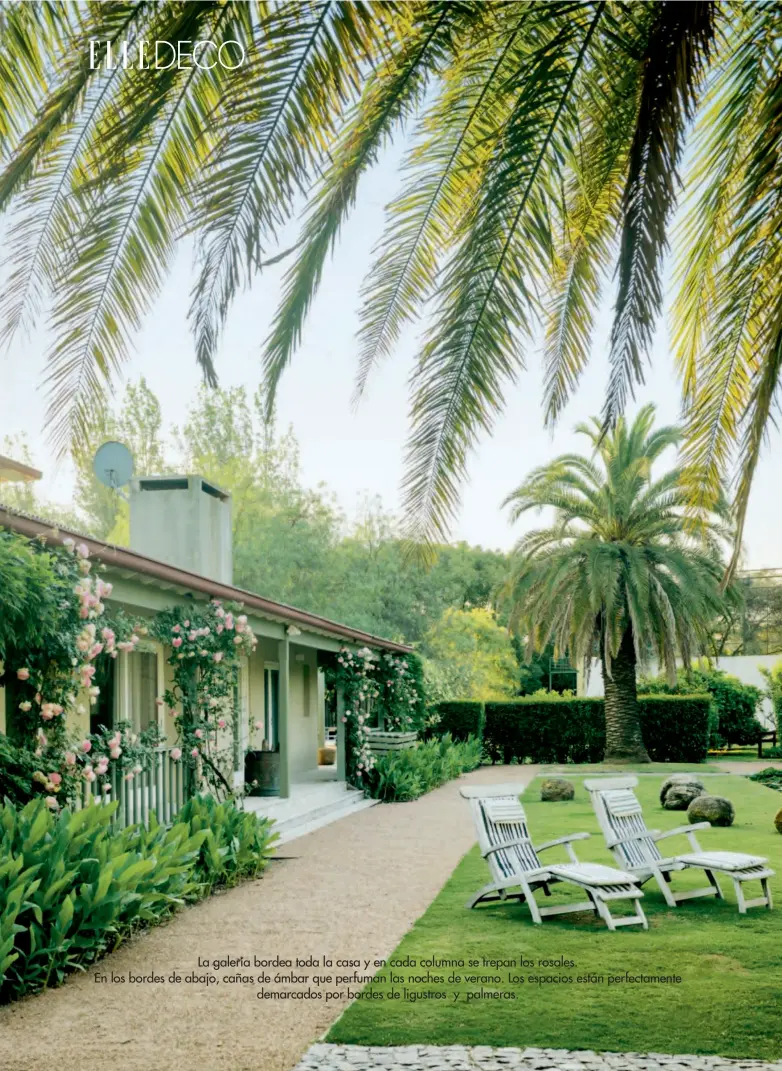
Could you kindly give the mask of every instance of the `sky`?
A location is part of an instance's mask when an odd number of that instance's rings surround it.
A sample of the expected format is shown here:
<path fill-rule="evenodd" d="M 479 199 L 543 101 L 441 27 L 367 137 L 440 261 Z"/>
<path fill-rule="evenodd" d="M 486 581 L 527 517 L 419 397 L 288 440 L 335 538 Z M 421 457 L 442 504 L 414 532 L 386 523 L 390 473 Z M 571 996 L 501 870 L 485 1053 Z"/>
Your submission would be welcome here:
<path fill-rule="evenodd" d="M 309 485 L 327 483 L 350 518 L 367 494 L 380 497 L 386 510 L 398 511 L 407 427 L 407 384 L 420 327 L 404 334 L 394 355 L 376 370 L 365 399 L 355 413 L 350 403 L 357 362 L 356 330 L 360 286 L 383 226 L 384 206 L 397 190 L 398 153 L 390 152 L 366 179 L 359 193 L 359 204 L 343 231 L 340 246 L 327 270 L 304 332 L 303 342 L 281 385 L 277 412 L 281 428 L 291 424 L 300 443 L 303 481 Z M 544 428 L 542 413 L 542 362 L 539 344 L 526 347 L 526 370 L 506 392 L 507 408 L 469 462 L 469 480 L 450 538 L 492 548 L 509 549 L 535 518 L 512 527 L 500 503 L 531 469 L 564 452 L 582 448 L 572 427 L 601 410 L 607 374 L 607 344 L 611 315 L 610 293 L 598 318 L 588 372 L 553 432 Z M 166 426 L 181 424 L 200 382 L 187 317 L 192 278 L 190 250 L 183 249 L 168 281 L 136 337 L 126 377 L 134 381 L 143 375 L 161 402 Z M 26 434 L 36 465 L 44 471 L 40 492 L 53 502 L 68 503 L 74 481 L 68 463 L 56 463 L 48 447 L 44 422 L 46 333 L 43 327 L 27 339 L 17 339 L 0 358 L 0 436 Z M 265 271 L 233 305 L 216 363 L 222 387 L 244 385 L 252 395 L 260 383 L 262 347 L 280 294 L 283 264 Z M 745 566 L 755 568 L 782 567 L 782 503 L 778 475 L 782 440 L 773 432 L 754 481 L 745 539 Z M 661 323 L 654 342 L 646 384 L 638 390 L 635 405 L 655 402 L 660 420 L 673 423 L 678 416 L 679 390 L 669 352 L 666 322 Z"/>

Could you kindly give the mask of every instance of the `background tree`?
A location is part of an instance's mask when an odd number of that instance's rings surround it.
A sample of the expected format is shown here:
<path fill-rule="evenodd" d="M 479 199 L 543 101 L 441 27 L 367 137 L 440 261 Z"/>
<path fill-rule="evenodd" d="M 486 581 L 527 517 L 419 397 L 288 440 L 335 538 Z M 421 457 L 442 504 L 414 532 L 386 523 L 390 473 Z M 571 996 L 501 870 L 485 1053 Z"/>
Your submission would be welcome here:
<path fill-rule="evenodd" d="M 517 685 L 517 662 L 507 630 L 500 626 L 491 610 L 479 608 L 464 610 L 449 607 L 427 633 L 423 641 L 424 669 L 427 697 L 430 702 L 452 699 L 488 700 L 506 698 L 515 694 Z"/>
<path fill-rule="evenodd" d="M 653 656 L 675 682 L 677 654 L 686 666 L 704 645 L 709 624 L 724 604 L 719 585 L 724 569 L 719 543 L 728 533 L 716 517 L 704 514 L 698 539 L 689 534 L 681 470 L 674 467 L 657 478 L 651 470 L 664 451 L 679 444 L 679 431 L 670 427 L 653 428 L 654 408 L 643 408 L 630 427 L 621 417 L 613 433 L 603 436 L 599 419 L 577 429 L 592 444 L 593 456 L 565 455 L 536 470 L 507 499 L 514 520 L 530 510 L 553 509 L 553 525 L 527 533 L 517 544 L 509 592 L 513 607 L 512 620 L 527 630 L 530 644 L 542 649 L 551 641 L 559 652 L 568 652 L 574 661 L 587 663 L 595 654 L 600 658 L 605 693 L 606 761 L 649 761 L 641 736 L 636 691 L 636 670 Z"/>

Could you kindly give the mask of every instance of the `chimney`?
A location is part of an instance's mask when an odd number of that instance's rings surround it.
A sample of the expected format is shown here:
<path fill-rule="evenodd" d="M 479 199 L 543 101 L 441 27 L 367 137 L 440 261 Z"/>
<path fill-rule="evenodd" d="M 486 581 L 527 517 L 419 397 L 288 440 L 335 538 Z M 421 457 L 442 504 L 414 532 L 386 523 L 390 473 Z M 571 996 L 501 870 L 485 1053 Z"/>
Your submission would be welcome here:
<path fill-rule="evenodd" d="M 132 478 L 130 486 L 130 546 L 133 551 L 223 583 L 232 584 L 232 540 L 231 495 L 199 475 L 164 475 Z"/>

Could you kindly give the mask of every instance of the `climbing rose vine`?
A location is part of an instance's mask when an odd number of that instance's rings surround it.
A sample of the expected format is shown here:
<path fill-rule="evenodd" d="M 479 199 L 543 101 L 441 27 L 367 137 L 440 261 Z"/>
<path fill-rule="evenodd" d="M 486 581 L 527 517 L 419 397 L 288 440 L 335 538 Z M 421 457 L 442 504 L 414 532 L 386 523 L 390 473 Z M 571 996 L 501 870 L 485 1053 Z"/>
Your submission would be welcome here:
<path fill-rule="evenodd" d="M 377 722 L 388 731 L 417 731 L 422 725 L 421 713 L 424 705 L 420 665 L 414 656 L 400 656 L 385 652 L 379 655 L 366 647 L 354 652 L 344 647 L 326 668 L 329 689 L 341 688 L 344 700 L 343 722 L 345 727 L 346 779 L 356 787 L 362 787 L 366 778 L 375 765 L 375 758 L 369 744 L 370 726 Z"/>
<path fill-rule="evenodd" d="M 63 801 L 72 802 L 83 793 L 85 783 L 96 782 L 105 796 L 111 791 L 110 766 L 121 758 L 126 740 L 120 728 L 105 740 L 90 736 L 75 737 L 66 730 L 66 715 L 70 709 L 84 715 L 97 701 L 100 689 L 94 681 L 98 657 L 116 658 L 119 651 L 132 651 L 140 639 L 132 625 L 123 618 L 111 623 L 105 617 L 105 601 L 113 587 L 94 571 L 87 545 L 66 537 L 60 547 L 31 542 L 3 533 L 5 548 L 14 540 L 29 553 L 16 556 L 25 568 L 29 582 L 28 599 L 36 594 L 36 583 L 47 579 L 46 620 L 30 627 L 20 643 L 5 641 L 0 676 L 13 677 L 17 708 L 13 715 L 20 744 L 37 759 L 31 788 L 45 793 L 48 807 L 57 811 Z"/>
<path fill-rule="evenodd" d="M 151 633 L 171 650 L 167 663 L 172 667 L 173 684 L 158 701 L 166 704 L 177 728 L 177 746 L 170 752 L 175 761 L 182 761 L 186 768 L 191 790 L 210 788 L 222 795 L 232 794 L 233 788 L 227 776 L 244 757 L 234 753 L 240 734 L 236 720 L 240 715 L 239 705 L 235 701 L 241 659 L 255 651 L 257 641 L 240 604 L 223 604 L 217 599 L 204 606 L 178 607 L 159 613 L 150 628 Z"/>

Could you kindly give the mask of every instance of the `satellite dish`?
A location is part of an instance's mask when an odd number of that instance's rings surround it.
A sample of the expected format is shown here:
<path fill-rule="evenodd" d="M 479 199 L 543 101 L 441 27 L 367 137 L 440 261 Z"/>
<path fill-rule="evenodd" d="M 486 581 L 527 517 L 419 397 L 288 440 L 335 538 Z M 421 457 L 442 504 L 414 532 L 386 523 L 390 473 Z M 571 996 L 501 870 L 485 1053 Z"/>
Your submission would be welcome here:
<path fill-rule="evenodd" d="M 101 445 L 96 452 L 93 461 L 93 470 L 98 480 L 104 485 L 116 491 L 128 484 L 133 474 L 133 460 L 131 452 L 124 444 L 114 441 L 110 441 Z"/>

